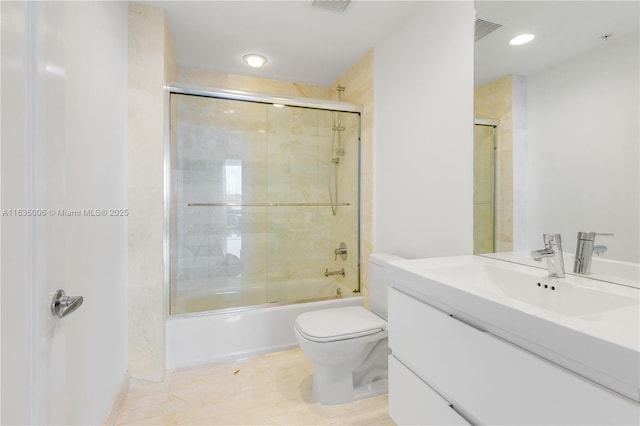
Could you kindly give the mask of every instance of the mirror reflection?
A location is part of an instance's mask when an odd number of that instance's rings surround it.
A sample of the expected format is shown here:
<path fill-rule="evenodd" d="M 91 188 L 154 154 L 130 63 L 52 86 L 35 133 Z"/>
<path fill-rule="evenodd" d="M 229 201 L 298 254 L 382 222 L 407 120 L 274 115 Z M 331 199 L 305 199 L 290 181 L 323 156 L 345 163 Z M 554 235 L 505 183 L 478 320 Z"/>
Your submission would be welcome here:
<path fill-rule="evenodd" d="M 528 252 L 546 247 L 543 234 L 561 234 L 566 273 L 587 273 L 592 277 L 627 284 L 640 282 L 639 136 L 639 3 L 620 1 L 476 1 L 476 10 L 474 200 L 474 249 L 477 254 L 501 253 L 492 255 L 545 268 L 545 263 L 536 263 Z M 527 34 L 530 41 L 518 45 L 514 38 Z M 594 237 L 582 243 L 579 234 Z M 583 267 L 586 260 L 590 262 L 588 271 Z"/>

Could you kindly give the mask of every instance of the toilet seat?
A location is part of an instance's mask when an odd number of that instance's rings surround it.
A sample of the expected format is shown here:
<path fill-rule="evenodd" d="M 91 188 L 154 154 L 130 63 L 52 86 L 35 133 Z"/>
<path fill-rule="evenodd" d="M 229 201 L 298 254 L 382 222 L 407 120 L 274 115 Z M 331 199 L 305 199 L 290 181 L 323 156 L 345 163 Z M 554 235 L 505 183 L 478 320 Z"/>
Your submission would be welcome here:
<path fill-rule="evenodd" d="M 299 315 L 295 322 L 295 326 L 298 331 L 305 339 L 315 342 L 328 342 L 351 339 L 377 333 L 386 330 L 387 323 L 381 318 L 362 307 L 357 306 L 353 307 L 346 307 L 307 312 Z"/>

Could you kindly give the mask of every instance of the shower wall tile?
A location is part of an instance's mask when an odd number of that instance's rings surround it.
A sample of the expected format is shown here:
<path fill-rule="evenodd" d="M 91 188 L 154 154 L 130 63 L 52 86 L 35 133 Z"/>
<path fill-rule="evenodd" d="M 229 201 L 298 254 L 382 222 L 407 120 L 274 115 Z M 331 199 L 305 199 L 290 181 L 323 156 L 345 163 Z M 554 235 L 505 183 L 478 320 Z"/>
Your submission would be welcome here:
<path fill-rule="evenodd" d="M 178 73 L 178 81 L 195 85 L 213 88 L 224 89 L 229 89 L 262 93 L 289 96 L 306 97 L 320 99 L 331 99 L 335 88 L 314 85 L 267 79 L 216 72 L 191 69 L 179 68 Z"/>
<path fill-rule="evenodd" d="M 128 31 L 129 47 L 128 63 L 129 67 L 129 87 L 151 90 L 164 84 L 163 72 L 165 64 L 164 47 L 165 43 L 164 28 L 164 13 L 161 9 L 150 7 L 135 3 L 129 3 L 128 11 L 129 19 Z"/>
<path fill-rule="evenodd" d="M 135 141 L 135 143 L 129 143 L 129 185 L 141 188 L 151 188 L 155 186 L 158 175 L 163 173 L 164 156 L 162 150 L 155 149 L 163 137 L 163 130 L 156 126 L 144 125 L 144 123 L 152 123 L 160 118 L 164 97 L 162 92 L 136 88 L 130 86 L 128 93 L 128 119 L 130 124 L 128 128 L 128 136 L 130 141 Z M 156 108 L 149 108 L 149 105 L 160 105 Z"/>
<path fill-rule="evenodd" d="M 176 59 L 175 52 L 172 42 L 167 20 L 165 18 L 164 23 L 164 63 L 165 81 L 169 83 L 177 80 L 178 72 L 178 68 Z"/>
<path fill-rule="evenodd" d="M 164 311 L 157 308 L 164 305 L 164 287 L 154 286 L 129 288 L 129 304 L 128 317 L 130 323 L 140 324 L 129 329 L 129 345 L 135 345 L 129 349 L 129 367 L 132 378 L 154 381 L 162 381 L 165 367 L 164 346 L 157 343 L 164 342 Z"/>
<path fill-rule="evenodd" d="M 508 75 L 476 89 L 474 113 L 476 118 L 485 118 L 498 120 L 500 124 L 498 129 L 496 159 L 496 193 L 495 197 L 496 207 L 496 251 L 511 251 L 513 246 L 513 140 L 513 115 L 512 111 L 513 101 L 513 76 Z"/>
<path fill-rule="evenodd" d="M 168 79 L 174 79 L 177 70 L 163 9 L 129 2 L 128 34 L 129 39 L 128 160 L 128 205 L 129 209 L 128 248 L 129 265 L 128 270 L 129 293 L 128 334 L 128 370 L 132 378 L 158 381 L 162 380 L 164 369 L 164 332 L 165 298 L 163 258 L 164 204 L 163 174 L 164 162 L 164 135 L 165 109 L 164 85 Z"/>
<path fill-rule="evenodd" d="M 163 232 L 155 232 L 154 228 L 150 227 L 148 223 L 163 224 L 163 194 L 149 191 L 145 188 L 129 187 L 129 194 L 129 227 L 128 231 L 129 271 L 129 288 L 154 287 L 153 283 L 163 279 Z M 153 309 L 150 305 L 147 309 Z"/>

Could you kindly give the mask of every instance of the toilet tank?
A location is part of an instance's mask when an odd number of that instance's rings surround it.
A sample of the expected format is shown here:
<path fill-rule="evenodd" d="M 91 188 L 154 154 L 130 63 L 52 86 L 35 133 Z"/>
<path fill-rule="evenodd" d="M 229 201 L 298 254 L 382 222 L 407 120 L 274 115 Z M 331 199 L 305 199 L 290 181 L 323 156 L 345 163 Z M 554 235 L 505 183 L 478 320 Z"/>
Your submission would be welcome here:
<path fill-rule="evenodd" d="M 387 263 L 392 261 L 405 259 L 402 257 L 384 253 L 374 253 L 369 256 L 368 264 L 369 266 L 369 300 L 371 311 L 381 317 L 387 320 L 387 291 L 391 283 L 387 277 L 385 272 Z"/>

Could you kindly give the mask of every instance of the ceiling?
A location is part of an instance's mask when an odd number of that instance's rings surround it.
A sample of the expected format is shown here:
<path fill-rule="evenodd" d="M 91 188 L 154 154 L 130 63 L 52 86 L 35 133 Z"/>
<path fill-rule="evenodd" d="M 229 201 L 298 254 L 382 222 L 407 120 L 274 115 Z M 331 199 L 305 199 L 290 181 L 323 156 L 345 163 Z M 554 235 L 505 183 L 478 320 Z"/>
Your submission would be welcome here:
<path fill-rule="evenodd" d="M 237 1 L 145 1 L 141 2 L 165 9 L 179 67 L 201 69 L 326 86 L 330 86 L 342 75 L 379 40 L 420 6 L 420 1 L 351 1 L 344 13 L 328 11 L 311 6 L 311 0 L 283 1 Z M 270 60 L 262 69 L 252 69 L 242 62 L 242 56 L 248 52 L 264 54 Z"/>
<path fill-rule="evenodd" d="M 476 18 L 503 25 L 475 43 L 475 81 L 477 87 L 508 74 L 529 75 L 603 45 L 634 34 L 637 38 L 640 19 L 639 1 L 490 1 L 478 0 L 476 4 Z M 519 46 L 509 46 L 509 39 L 523 33 L 532 33 L 537 36 L 532 42 Z M 613 33 L 609 41 L 602 40 L 601 35 Z"/>
<path fill-rule="evenodd" d="M 328 86 L 332 84 L 375 44 L 422 6 L 423 1 L 352 1 L 343 14 L 311 7 L 312 0 L 268 1 L 237 1 L 142 1 L 165 9 L 178 65 L 184 67 Z M 477 18 L 501 24 L 500 28 L 476 42 L 476 86 L 508 74 L 528 75 L 565 59 L 638 31 L 639 15 L 639 1 L 493 1 L 477 0 L 476 4 Z M 267 65 L 259 69 L 251 69 L 242 62 L 241 57 L 248 52 L 261 53 L 269 58 Z M 507 43 L 512 37 L 523 32 L 536 33 L 536 40 L 522 46 L 511 46 Z M 600 35 L 614 33 L 609 42 L 601 40 Z"/>

